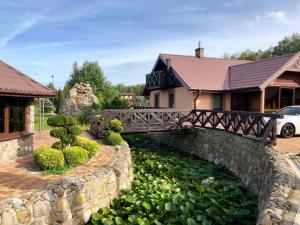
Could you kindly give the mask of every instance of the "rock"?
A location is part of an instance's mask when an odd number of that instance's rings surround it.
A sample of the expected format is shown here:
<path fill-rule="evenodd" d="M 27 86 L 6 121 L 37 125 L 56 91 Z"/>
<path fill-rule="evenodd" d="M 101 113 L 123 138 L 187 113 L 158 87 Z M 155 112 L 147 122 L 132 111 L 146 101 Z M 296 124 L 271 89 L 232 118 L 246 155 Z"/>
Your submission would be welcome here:
<path fill-rule="evenodd" d="M 9 212 L 8 211 L 4 211 L 2 214 L 1 218 L 2 220 L 2 225 L 13 225 L 15 224 L 14 221 L 13 215 Z"/>
<path fill-rule="evenodd" d="M 42 198 L 44 198 L 46 200 L 51 201 L 55 201 L 56 197 L 51 193 L 53 192 L 48 191 L 46 192 L 43 194 L 42 193 Z"/>
<path fill-rule="evenodd" d="M 94 103 L 99 103 L 99 101 L 97 97 L 93 94 L 91 86 L 88 84 L 80 83 L 76 83 L 73 88 L 71 88 L 69 92 L 67 97 L 65 98 L 61 104 L 59 113 L 61 114 L 72 115 L 76 115 L 80 113 L 81 112 L 85 111 L 90 108 L 93 104 Z"/>
<path fill-rule="evenodd" d="M 82 217 L 84 224 L 88 223 L 91 217 L 91 212 L 92 211 L 88 210 L 84 212 Z"/>
<path fill-rule="evenodd" d="M 34 217 L 40 217 L 46 215 L 48 211 L 48 207 L 47 206 L 43 201 L 39 200 L 33 204 L 33 213 Z"/>
<path fill-rule="evenodd" d="M 82 194 L 77 195 L 76 200 L 76 204 L 79 206 L 83 205 L 86 201 L 87 201 L 86 196 L 84 193 L 80 193 Z"/>
<path fill-rule="evenodd" d="M 23 201 L 21 199 L 17 198 L 13 198 L 10 200 L 10 204 L 12 204 L 13 208 L 18 210 L 19 209 L 22 207 Z"/>
<path fill-rule="evenodd" d="M 62 198 L 57 202 L 56 207 L 57 211 L 60 212 L 65 212 L 69 210 L 69 205 L 68 201 L 64 198 Z"/>
<path fill-rule="evenodd" d="M 25 209 L 26 210 L 22 210 L 17 212 L 16 213 L 17 218 L 20 223 L 26 223 L 30 222 L 31 218 L 31 214 L 30 214 L 29 210 Z"/>

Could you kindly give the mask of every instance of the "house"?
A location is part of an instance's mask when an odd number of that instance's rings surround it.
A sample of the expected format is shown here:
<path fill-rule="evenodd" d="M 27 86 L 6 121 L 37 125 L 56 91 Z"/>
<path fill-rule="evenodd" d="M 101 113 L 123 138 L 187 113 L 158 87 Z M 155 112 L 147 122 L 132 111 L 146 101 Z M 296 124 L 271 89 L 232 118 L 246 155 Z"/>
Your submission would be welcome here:
<path fill-rule="evenodd" d="M 0 60 L 0 162 L 2 162 L 31 152 L 34 146 L 33 142 L 34 126 L 34 98 L 42 98 L 55 96 L 55 92 L 37 82 L 11 66 Z"/>
<path fill-rule="evenodd" d="M 133 101 L 135 97 L 134 94 L 130 93 L 120 93 L 120 97 L 127 100 L 132 101 Z"/>
<path fill-rule="evenodd" d="M 238 60 L 204 57 L 204 48 L 197 48 L 195 51 L 195 56 L 175 55 L 169 54 L 160 54 L 150 74 L 146 75 L 146 83 L 143 94 L 150 97 L 150 106 L 154 107 L 184 109 L 193 109 L 191 108 L 206 109 L 231 110 L 261 112 L 272 112 L 289 105 L 300 104 L 300 52 L 256 61 Z"/>

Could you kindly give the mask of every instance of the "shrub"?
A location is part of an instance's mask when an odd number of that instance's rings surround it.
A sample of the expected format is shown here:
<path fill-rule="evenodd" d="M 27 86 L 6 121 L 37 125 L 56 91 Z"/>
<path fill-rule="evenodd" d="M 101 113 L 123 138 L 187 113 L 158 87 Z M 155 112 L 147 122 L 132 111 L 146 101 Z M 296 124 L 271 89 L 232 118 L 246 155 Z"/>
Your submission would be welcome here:
<path fill-rule="evenodd" d="M 45 170 L 57 168 L 60 168 L 64 166 L 64 156 L 62 152 L 62 151 L 53 148 L 45 147 L 40 147 L 33 152 L 33 158 L 34 164 L 38 166 L 40 169 Z"/>
<path fill-rule="evenodd" d="M 54 116 L 50 118 L 49 118 L 47 122 L 49 126 L 54 127 L 62 127 L 66 126 L 66 125 L 68 122 L 68 118 L 66 116 L 62 115 L 56 115 L 58 116 Z"/>
<path fill-rule="evenodd" d="M 121 121 L 118 120 L 118 119 L 114 119 L 109 121 L 109 126 L 110 130 L 114 131 L 115 132 L 119 132 L 123 131 L 123 127 L 122 126 Z"/>
<path fill-rule="evenodd" d="M 53 137 L 60 139 L 67 134 L 67 130 L 61 127 L 56 127 L 58 128 L 55 128 L 50 131 L 50 135 Z"/>
<path fill-rule="evenodd" d="M 67 127 L 68 133 L 74 134 L 75 135 L 79 135 L 81 132 L 81 127 L 78 125 L 73 125 L 75 126 L 71 126 Z"/>
<path fill-rule="evenodd" d="M 69 148 L 64 151 L 65 158 L 67 165 L 72 166 L 74 167 L 82 164 L 86 162 L 88 158 L 88 155 L 86 150 L 82 148 L 77 146 L 74 146 Z"/>
<path fill-rule="evenodd" d="M 77 145 L 83 148 L 87 151 L 89 159 L 90 158 L 94 156 L 99 152 L 100 148 L 99 144 L 95 141 L 93 141 L 83 137 L 77 137 L 76 142 Z"/>
<path fill-rule="evenodd" d="M 74 143 L 76 139 L 76 135 L 79 135 L 81 131 L 81 128 L 77 125 L 78 123 L 77 119 L 74 117 L 69 116 L 57 115 L 58 116 L 51 117 L 50 121 L 48 118 L 48 125 L 52 127 L 54 127 L 53 128 L 49 134 L 53 137 L 59 138 L 61 142 L 62 146 L 62 148 L 64 148 L 68 145 Z"/>
<path fill-rule="evenodd" d="M 61 150 L 63 149 L 63 145 L 62 145 L 61 141 L 56 141 L 58 142 L 53 143 L 51 147 L 52 148 L 56 149 Z"/>
<path fill-rule="evenodd" d="M 112 131 L 111 130 L 105 138 L 106 143 L 113 146 L 121 144 L 123 141 L 123 139 L 120 134 Z"/>

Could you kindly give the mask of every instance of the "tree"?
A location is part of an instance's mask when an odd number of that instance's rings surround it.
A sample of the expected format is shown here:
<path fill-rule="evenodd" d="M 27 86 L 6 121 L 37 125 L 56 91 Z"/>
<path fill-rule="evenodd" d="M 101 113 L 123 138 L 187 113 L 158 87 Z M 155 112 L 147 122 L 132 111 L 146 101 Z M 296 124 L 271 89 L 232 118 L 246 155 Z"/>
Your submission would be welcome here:
<path fill-rule="evenodd" d="M 233 59 L 248 60 L 252 60 L 252 61 L 266 58 L 270 58 L 270 57 L 283 55 L 291 53 L 295 53 L 299 51 L 300 51 L 300 34 L 296 33 L 292 35 L 287 37 L 286 37 L 277 44 L 277 46 L 264 50 L 252 51 L 248 49 L 240 53 L 237 53 L 230 55 L 226 52 L 223 57 L 226 59 Z"/>
<path fill-rule="evenodd" d="M 71 88 L 77 83 L 87 83 L 91 85 L 93 92 L 99 99 L 100 103 L 104 103 L 112 101 L 117 95 L 118 97 L 118 92 L 113 88 L 112 84 L 108 81 L 107 81 L 101 68 L 98 63 L 97 61 L 93 62 L 85 61 L 82 66 L 79 66 L 77 62 L 76 61 L 73 65 L 73 69 L 70 78 L 67 82 L 64 89 L 63 93 L 66 94 L 69 90 Z"/>

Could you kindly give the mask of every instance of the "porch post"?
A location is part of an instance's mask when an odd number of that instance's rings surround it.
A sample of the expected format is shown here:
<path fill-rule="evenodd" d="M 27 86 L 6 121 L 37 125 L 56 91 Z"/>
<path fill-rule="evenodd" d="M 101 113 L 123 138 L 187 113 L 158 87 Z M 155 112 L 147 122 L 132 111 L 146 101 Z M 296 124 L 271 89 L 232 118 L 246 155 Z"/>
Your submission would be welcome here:
<path fill-rule="evenodd" d="M 265 89 L 262 89 L 260 93 L 260 113 L 264 113 L 265 109 Z"/>

